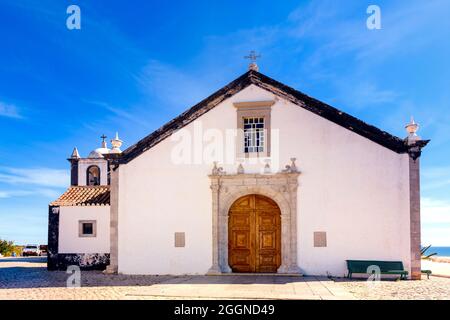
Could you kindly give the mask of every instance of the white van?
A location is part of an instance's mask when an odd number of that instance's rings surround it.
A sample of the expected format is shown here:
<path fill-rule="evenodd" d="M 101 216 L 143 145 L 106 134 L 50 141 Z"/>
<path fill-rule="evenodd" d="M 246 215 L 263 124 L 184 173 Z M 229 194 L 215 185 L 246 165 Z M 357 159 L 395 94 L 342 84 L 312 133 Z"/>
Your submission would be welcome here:
<path fill-rule="evenodd" d="M 40 256 L 41 252 L 38 245 L 27 245 L 23 248 L 22 253 L 22 255 L 25 256 Z"/>

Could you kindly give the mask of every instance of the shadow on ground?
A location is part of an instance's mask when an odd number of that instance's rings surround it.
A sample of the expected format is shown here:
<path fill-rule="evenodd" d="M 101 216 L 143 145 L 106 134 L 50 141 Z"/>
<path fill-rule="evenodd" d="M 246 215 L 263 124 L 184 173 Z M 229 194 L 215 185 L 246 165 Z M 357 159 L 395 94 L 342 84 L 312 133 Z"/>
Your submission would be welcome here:
<path fill-rule="evenodd" d="M 112 287 L 135 286 L 150 286 L 162 283 L 166 285 L 175 284 L 197 285 L 216 284 L 225 285 L 280 284 L 310 283 L 334 280 L 326 277 L 308 276 L 303 277 L 293 276 L 267 275 L 231 275 L 211 276 L 197 275 L 199 276 L 147 275 L 117 275 L 105 274 L 100 271 L 81 271 L 81 287 Z M 64 271 L 48 271 L 46 268 L 46 257 L 20 257 L 16 258 L 8 258 L 0 259 L 0 289 L 19 288 L 38 288 L 67 287 L 67 282 L 72 273 L 67 273 Z M 341 278 L 337 281 L 365 281 L 360 279 L 349 280 Z"/>
<path fill-rule="evenodd" d="M 45 256 L 39 256 L 37 257 L 12 257 L 0 258 L 0 262 L 2 265 L 10 263 L 12 264 L 17 262 L 30 263 L 46 263 L 47 261 L 47 257 Z"/>

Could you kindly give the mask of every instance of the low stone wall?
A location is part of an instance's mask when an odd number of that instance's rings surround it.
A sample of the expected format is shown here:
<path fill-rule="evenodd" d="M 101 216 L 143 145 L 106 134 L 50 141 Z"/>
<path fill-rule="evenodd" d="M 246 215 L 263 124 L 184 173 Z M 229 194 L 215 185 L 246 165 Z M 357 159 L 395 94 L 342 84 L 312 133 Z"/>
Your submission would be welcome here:
<path fill-rule="evenodd" d="M 109 265 L 110 261 L 110 254 L 109 253 L 105 254 L 57 254 L 57 264 L 53 270 L 66 270 L 68 266 L 73 265 L 79 266 L 83 270 L 105 270 L 108 265 Z"/>

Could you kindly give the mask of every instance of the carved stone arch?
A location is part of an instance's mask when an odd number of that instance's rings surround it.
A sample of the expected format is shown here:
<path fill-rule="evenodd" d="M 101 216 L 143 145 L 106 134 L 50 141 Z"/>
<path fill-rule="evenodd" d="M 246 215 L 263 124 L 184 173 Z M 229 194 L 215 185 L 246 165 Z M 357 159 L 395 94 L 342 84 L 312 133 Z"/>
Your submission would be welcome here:
<path fill-rule="evenodd" d="M 212 266 L 208 273 L 212 274 L 232 272 L 228 262 L 228 225 L 229 211 L 234 202 L 241 197 L 251 194 L 257 194 L 265 196 L 273 200 L 279 206 L 281 213 L 281 265 L 277 273 L 299 273 L 297 261 L 297 197 L 298 177 L 299 173 L 279 173 L 270 175 L 252 174 L 224 175 L 210 175 L 213 205 L 212 206 L 212 214 L 213 228 L 212 232 L 213 240 L 213 257 Z"/>
<path fill-rule="evenodd" d="M 244 196 L 254 194 L 265 196 L 273 200 L 279 207 L 281 211 L 281 215 L 290 215 L 290 208 L 289 203 L 282 194 L 278 192 L 274 192 L 273 188 L 269 186 L 253 186 L 242 189 L 238 189 L 224 197 L 223 202 L 223 210 L 218 214 L 227 215 L 231 207 L 236 200 Z"/>

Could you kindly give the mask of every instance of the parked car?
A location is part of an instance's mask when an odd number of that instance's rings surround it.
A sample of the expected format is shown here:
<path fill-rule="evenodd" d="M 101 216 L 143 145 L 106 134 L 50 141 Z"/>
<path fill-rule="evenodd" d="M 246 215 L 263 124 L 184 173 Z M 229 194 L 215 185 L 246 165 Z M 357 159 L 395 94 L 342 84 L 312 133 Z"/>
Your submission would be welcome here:
<path fill-rule="evenodd" d="M 46 256 L 47 255 L 48 247 L 47 245 L 40 245 L 39 247 L 40 251 L 40 255 L 42 256 Z"/>
<path fill-rule="evenodd" d="M 41 252 L 38 245 L 27 245 L 23 248 L 22 255 L 25 256 L 40 256 Z"/>

